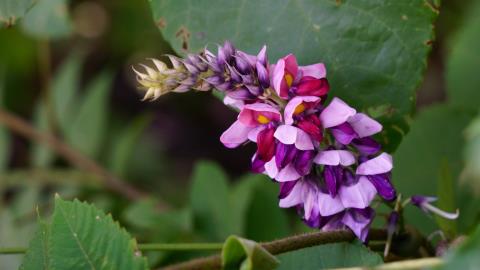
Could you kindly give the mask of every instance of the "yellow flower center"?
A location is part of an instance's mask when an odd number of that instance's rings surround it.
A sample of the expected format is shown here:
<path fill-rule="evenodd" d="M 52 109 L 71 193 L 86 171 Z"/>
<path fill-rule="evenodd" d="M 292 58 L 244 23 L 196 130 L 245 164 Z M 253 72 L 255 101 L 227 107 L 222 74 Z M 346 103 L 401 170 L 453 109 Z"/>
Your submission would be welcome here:
<path fill-rule="evenodd" d="M 293 82 L 293 76 L 291 74 L 287 73 L 286 73 L 284 77 L 286 82 L 289 88 L 290 86 L 291 88 L 291 86 Z"/>
<path fill-rule="evenodd" d="M 265 116 L 261 114 L 260 113 L 257 117 L 257 121 L 261 124 L 268 124 L 270 121 L 270 119 Z"/>
<path fill-rule="evenodd" d="M 305 111 L 306 109 L 306 108 L 302 102 L 301 104 L 300 104 L 296 107 L 294 111 L 294 115 L 297 115 Z"/>

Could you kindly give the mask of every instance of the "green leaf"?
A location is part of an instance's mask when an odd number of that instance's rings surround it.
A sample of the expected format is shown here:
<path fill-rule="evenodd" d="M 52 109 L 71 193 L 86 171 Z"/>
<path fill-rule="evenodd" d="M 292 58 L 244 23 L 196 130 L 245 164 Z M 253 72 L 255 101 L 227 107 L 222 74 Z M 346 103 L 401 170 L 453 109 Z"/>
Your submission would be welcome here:
<path fill-rule="evenodd" d="M 213 162 L 202 161 L 197 164 L 194 170 L 190 195 L 190 202 L 194 217 L 194 222 L 195 228 L 206 236 L 211 240 L 221 240 L 226 238 L 230 233 L 231 227 L 230 222 L 231 210 L 229 206 L 228 178 L 220 167 Z"/>
<path fill-rule="evenodd" d="M 10 149 L 9 145 L 10 143 L 10 139 L 7 131 L 4 127 L 0 125 L 0 172 L 4 170 L 7 166 L 8 161 L 10 153 Z M 0 107 L 4 107 L 5 106 L 4 101 L 4 88 L 5 70 L 1 65 L 0 67 Z"/>
<path fill-rule="evenodd" d="M 452 174 L 450 170 L 449 164 L 447 160 L 443 160 L 441 164 L 439 178 L 439 182 L 437 186 L 438 207 L 443 210 L 451 212 L 455 212 L 456 208 L 455 201 L 455 188 L 453 179 Z M 451 220 L 436 216 L 436 221 L 441 230 L 451 239 L 456 235 L 457 231 L 457 220 Z"/>
<path fill-rule="evenodd" d="M 289 53 L 294 53 L 302 65 L 322 62 L 326 64 L 332 91 L 331 96 L 339 96 L 361 111 L 375 111 L 385 130 L 381 139 L 392 150 L 408 130 L 408 118 L 413 108 L 415 97 L 415 91 L 421 80 L 426 66 L 426 59 L 433 36 L 433 24 L 438 12 L 421 0 L 388 1 L 374 0 L 335 1 L 331 0 L 276 0 L 258 1 L 250 0 L 238 1 L 206 0 L 150 0 L 154 19 L 161 28 L 163 35 L 177 52 L 196 51 L 209 44 L 217 44 L 229 39 L 240 49 L 250 53 L 256 53 L 264 43 L 268 45 L 271 62 Z"/>
<path fill-rule="evenodd" d="M 466 131 L 466 144 L 464 148 L 464 153 L 466 164 L 462 176 L 462 180 L 464 180 L 469 187 L 474 191 L 477 197 L 480 193 L 480 118 L 478 115 L 469 125 Z"/>
<path fill-rule="evenodd" d="M 50 260 L 47 247 L 48 246 L 49 232 L 50 229 L 48 223 L 42 221 L 39 216 L 38 228 L 33 239 L 31 240 L 30 245 L 25 255 L 24 260 L 19 270 L 50 270 Z"/>
<path fill-rule="evenodd" d="M 286 213 L 288 213 L 286 209 L 279 208 L 278 203 L 278 185 L 262 175 L 255 176 L 252 176 L 252 179 L 256 179 L 256 185 L 252 191 L 250 203 L 245 218 L 245 236 L 256 241 L 268 241 L 287 236 L 290 232 Z"/>
<path fill-rule="evenodd" d="M 478 15 L 480 11 L 480 2 L 474 0 L 464 23 L 464 27 L 459 30 L 455 37 L 451 52 L 448 58 L 446 69 L 447 90 L 449 100 L 451 104 L 467 109 L 472 109 L 475 113 L 479 108 L 480 93 L 478 90 L 480 87 L 480 78 L 477 74 L 476 70 L 480 69 L 480 56 L 477 49 L 480 45 L 480 18 Z"/>
<path fill-rule="evenodd" d="M 442 266 L 435 269 L 442 270 L 450 270 L 465 269 L 465 270 L 472 269 L 470 270 L 477 269 L 480 264 L 480 258 L 478 255 L 478 251 L 480 248 L 480 226 L 478 226 L 474 233 L 452 253 L 447 256 L 445 264 Z"/>
<path fill-rule="evenodd" d="M 72 27 L 68 10 L 68 0 L 38 0 L 25 17 L 22 22 L 22 26 L 25 32 L 33 36 L 40 38 L 50 38 L 52 39 L 66 37 L 71 33 Z"/>
<path fill-rule="evenodd" d="M 80 83 L 80 73 L 82 65 L 82 60 L 80 54 L 76 53 L 72 53 L 62 64 L 54 76 L 49 94 L 49 99 L 52 103 L 55 119 L 58 123 L 61 130 L 65 132 L 70 126 L 72 120 L 77 114 L 76 108 L 78 105 L 76 102 L 76 96 L 78 92 L 78 86 Z M 34 144 L 32 151 L 32 161 L 35 166 L 40 167 L 46 167 L 52 163 L 54 156 L 53 152 L 42 144 Z M 38 129 L 45 132 L 51 132 L 48 122 L 48 118 L 46 104 L 41 100 L 37 105 L 34 117 L 34 121 L 37 128 Z"/>
<path fill-rule="evenodd" d="M 456 197 L 455 208 L 460 208 L 460 218 L 458 223 L 462 232 L 467 226 L 472 224 L 470 219 L 479 211 L 469 207 L 473 202 L 467 190 L 462 189 L 458 184 L 459 174 L 463 166 L 462 157 L 463 133 L 464 128 L 472 118 L 471 114 L 447 105 L 436 105 L 427 108 L 420 112 L 412 123 L 411 130 L 394 155 L 393 181 L 398 191 L 406 196 L 418 194 L 427 195 L 433 195 L 438 188 L 439 170 L 443 162 L 447 161 L 451 176 L 454 180 Z M 421 210 L 408 206 L 405 210 L 407 222 L 427 233 L 432 232 L 435 228 L 432 218 L 428 218 Z"/>
<path fill-rule="evenodd" d="M 236 185 L 232 188 L 230 196 L 231 205 L 233 217 L 233 226 L 232 233 L 238 234 L 250 239 L 257 241 L 268 241 L 287 236 L 290 232 L 286 210 L 278 207 L 278 186 L 265 176 L 257 174 L 248 174 L 238 180 Z"/>
<path fill-rule="evenodd" d="M 280 260 L 280 266 L 278 270 L 288 270 L 293 269 L 312 270 L 347 267 L 360 266 L 374 266 L 383 263 L 382 257 L 368 249 L 360 243 L 355 244 L 351 243 L 334 243 L 307 248 L 282 254 L 276 257 Z"/>
<path fill-rule="evenodd" d="M 81 151 L 85 154 L 93 158 L 98 157 L 101 151 L 105 132 L 107 128 L 108 112 L 108 102 L 109 92 L 112 80 L 111 74 L 104 72 L 88 85 L 86 91 L 86 95 L 82 100 L 77 112 L 76 118 L 72 122 L 64 131 L 68 142 L 77 149 Z"/>
<path fill-rule="evenodd" d="M 73 270 L 94 269 L 147 270 L 147 261 L 143 257 L 136 254 L 136 243 L 125 230 L 115 223 L 110 215 L 106 215 L 91 205 L 76 200 L 72 202 L 64 201 L 58 195 L 55 199 L 55 208 L 50 225 L 41 225 L 40 231 L 31 243 L 21 269 L 38 269 L 38 262 L 43 262 L 43 265 L 49 265 L 43 269 L 69 269 Z"/>
<path fill-rule="evenodd" d="M 0 0 L 0 28 L 9 27 L 16 24 L 17 20 L 25 16 L 27 12 L 34 4 L 36 0 Z"/>
<path fill-rule="evenodd" d="M 224 270 L 270 270 L 275 269 L 278 265 L 278 260 L 256 242 L 235 236 L 230 236 L 226 241 L 222 250 L 222 264 Z"/>
<path fill-rule="evenodd" d="M 114 145 L 109 158 L 109 166 L 110 170 L 121 176 L 125 176 L 128 170 L 129 164 L 136 146 L 138 145 L 140 138 L 146 127 L 151 123 L 152 119 L 151 115 L 141 115 L 134 120 L 131 124 L 125 127 L 115 139 Z"/>

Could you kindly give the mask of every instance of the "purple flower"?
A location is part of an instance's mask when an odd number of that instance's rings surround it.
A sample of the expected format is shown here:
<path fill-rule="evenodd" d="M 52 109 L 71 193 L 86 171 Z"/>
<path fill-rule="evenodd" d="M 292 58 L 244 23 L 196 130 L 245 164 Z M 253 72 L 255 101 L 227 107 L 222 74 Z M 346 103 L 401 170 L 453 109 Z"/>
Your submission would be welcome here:
<path fill-rule="evenodd" d="M 410 198 L 410 202 L 414 205 L 418 207 L 426 213 L 430 213 L 430 212 L 447 219 L 454 219 L 458 218 L 459 214 L 459 210 L 457 209 L 455 213 L 450 213 L 442 210 L 430 204 L 438 199 L 436 197 L 432 197 L 417 195 L 415 195 Z"/>
<path fill-rule="evenodd" d="M 368 179 L 375 187 L 379 195 L 385 199 L 390 201 L 396 199 L 396 192 L 393 186 L 390 181 L 390 172 L 393 167 L 392 158 L 388 153 L 383 153 L 378 156 L 372 159 L 366 161 L 362 163 L 358 166 L 356 170 L 356 174 L 363 178 Z"/>
<path fill-rule="evenodd" d="M 357 113 L 356 110 L 347 105 L 345 102 L 338 98 L 334 98 L 328 106 L 321 112 L 320 117 L 323 127 L 332 129 L 332 133 L 337 141 L 345 145 L 350 143 L 353 139 L 367 137 L 376 134 L 382 130 L 382 125 L 366 115 L 362 113 Z"/>

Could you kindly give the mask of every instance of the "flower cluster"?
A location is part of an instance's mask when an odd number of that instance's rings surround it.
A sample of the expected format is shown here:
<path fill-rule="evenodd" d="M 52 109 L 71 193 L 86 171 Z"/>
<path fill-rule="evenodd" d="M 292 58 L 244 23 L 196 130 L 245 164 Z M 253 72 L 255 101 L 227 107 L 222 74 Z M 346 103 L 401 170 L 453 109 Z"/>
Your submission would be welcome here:
<path fill-rule="evenodd" d="M 137 72 L 139 82 L 147 92 L 145 98 L 156 98 L 167 92 L 181 92 L 190 89 L 204 90 L 217 89 L 225 94 L 224 103 L 235 107 L 240 111 L 237 120 L 221 135 L 220 140 L 226 147 L 235 148 L 247 142 L 256 143 L 257 149 L 252 159 L 252 171 L 259 173 L 264 173 L 280 185 L 279 204 L 282 208 L 296 207 L 301 217 L 309 226 L 326 230 L 349 228 L 364 242 L 375 213 L 370 206 L 376 195 L 388 201 L 396 199 L 396 192 L 390 181 L 390 172 L 392 168 L 392 159 L 390 155 L 381 151 L 381 145 L 371 137 L 382 130 L 382 125 L 365 114 L 357 111 L 339 98 L 333 98 L 329 103 L 325 103 L 330 87 L 326 77 L 326 69 L 322 63 L 305 66 L 299 66 L 294 55 L 287 55 L 273 64 L 269 64 L 265 47 L 256 55 L 250 55 L 236 49 L 227 41 L 215 55 L 206 49 L 199 54 L 189 55 L 184 59 L 169 56 L 174 68 L 168 68 L 161 61 L 153 60 L 157 70 L 146 67 L 146 73 Z"/>

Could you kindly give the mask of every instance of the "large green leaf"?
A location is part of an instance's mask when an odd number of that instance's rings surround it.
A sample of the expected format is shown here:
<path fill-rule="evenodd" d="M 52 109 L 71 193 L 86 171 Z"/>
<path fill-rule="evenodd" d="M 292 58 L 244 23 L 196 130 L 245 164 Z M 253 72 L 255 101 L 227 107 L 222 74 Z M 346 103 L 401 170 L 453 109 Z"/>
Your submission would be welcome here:
<path fill-rule="evenodd" d="M 108 101 L 110 86 L 112 81 L 112 77 L 110 73 L 104 72 L 86 87 L 86 94 L 83 98 L 73 121 L 64 130 L 66 136 L 67 142 L 87 155 L 94 158 L 99 156 L 102 147 L 103 141 L 108 122 Z"/>
<path fill-rule="evenodd" d="M 4 27 L 8 27 L 14 25 L 18 19 L 22 18 L 33 5 L 35 2 L 35 0 L 0 0 L 0 28 Z"/>
<path fill-rule="evenodd" d="M 224 270 L 274 270 L 278 265 L 278 260 L 260 245 L 252 240 L 245 239 L 235 236 L 230 236 L 225 242 L 222 252 L 222 264 Z"/>
<path fill-rule="evenodd" d="M 415 194 L 430 195 L 435 195 L 438 188 L 439 178 L 441 172 L 442 164 L 446 162 L 455 185 L 457 201 L 455 206 L 460 208 L 461 215 L 459 225 L 464 229 L 472 222 L 466 220 L 473 218 L 478 211 L 469 207 L 473 202 L 464 189 L 459 186 L 458 181 L 463 164 L 462 160 L 463 130 L 473 116 L 469 113 L 446 105 L 435 105 L 420 112 L 411 126 L 411 130 L 395 154 L 394 158 L 393 181 L 399 192 L 408 197 Z M 435 228 L 433 220 L 418 209 L 409 206 L 406 210 L 407 221 L 421 229 L 425 233 L 431 232 Z"/>
<path fill-rule="evenodd" d="M 136 253 L 136 243 L 123 228 L 114 222 L 111 216 L 103 213 L 92 206 L 77 200 L 71 202 L 65 201 L 57 196 L 55 200 L 55 209 L 50 224 L 42 224 L 38 233 L 31 243 L 23 264 L 22 269 L 39 269 L 38 262 L 48 265 L 42 269 L 82 269 L 108 269 L 143 270 L 147 269 L 147 261 Z"/>
<path fill-rule="evenodd" d="M 229 201 L 228 178 L 220 167 L 214 163 L 205 161 L 197 163 L 192 178 L 192 184 L 190 194 L 190 201 L 194 216 L 194 225 L 197 230 L 213 240 L 221 240 L 226 238 L 231 232 L 231 221 L 230 217 L 232 212 L 229 206 Z"/>
<path fill-rule="evenodd" d="M 361 244 L 347 243 L 334 243 L 307 248 L 282 254 L 276 257 L 280 260 L 280 266 L 278 270 L 288 270 L 293 269 L 312 270 L 347 267 L 360 266 L 374 266 L 383 263 L 382 258 L 377 254 L 371 251 Z"/>
<path fill-rule="evenodd" d="M 27 33 L 39 38 L 61 38 L 71 34 L 72 27 L 68 10 L 68 0 L 38 0 L 25 17 L 22 22 L 22 27 Z"/>
<path fill-rule="evenodd" d="M 227 39 L 233 41 L 237 47 L 250 53 L 256 53 L 264 43 L 269 46 L 269 54 L 271 61 L 291 52 L 297 55 L 299 63 L 307 65 L 317 62 L 326 63 L 333 96 L 341 97 L 360 110 L 374 113 L 385 126 L 383 142 L 393 149 L 408 130 L 407 120 L 412 110 L 415 98 L 415 91 L 420 82 L 426 66 L 426 59 L 433 37 L 433 22 L 438 11 L 428 1 L 418 0 L 387 1 L 379 0 L 278 0 L 256 1 L 252 0 L 234 1 L 210 0 L 150 0 L 155 22 L 159 25 L 166 40 L 170 42 L 175 50 L 180 53 L 186 48 L 190 51 L 197 51 L 206 45 L 220 43 Z"/>
<path fill-rule="evenodd" d="M 480 9 L 480 2 L 475 0 L 469 11 L 469 15 L 464 23 L 464 27 L 460 29 L 456 35 L 451 52 L 449 56 L 446 69 L 448 98 L 451 103 L 460 107 L 477 111 L 480 107 L 480 93 L 478 90 L 480 86 L 480 78 L 476 72 L 480 67 L 480 56 L 478 53 L 478 48 L 480 45 L 480 16 L 478 16 Z"/>

